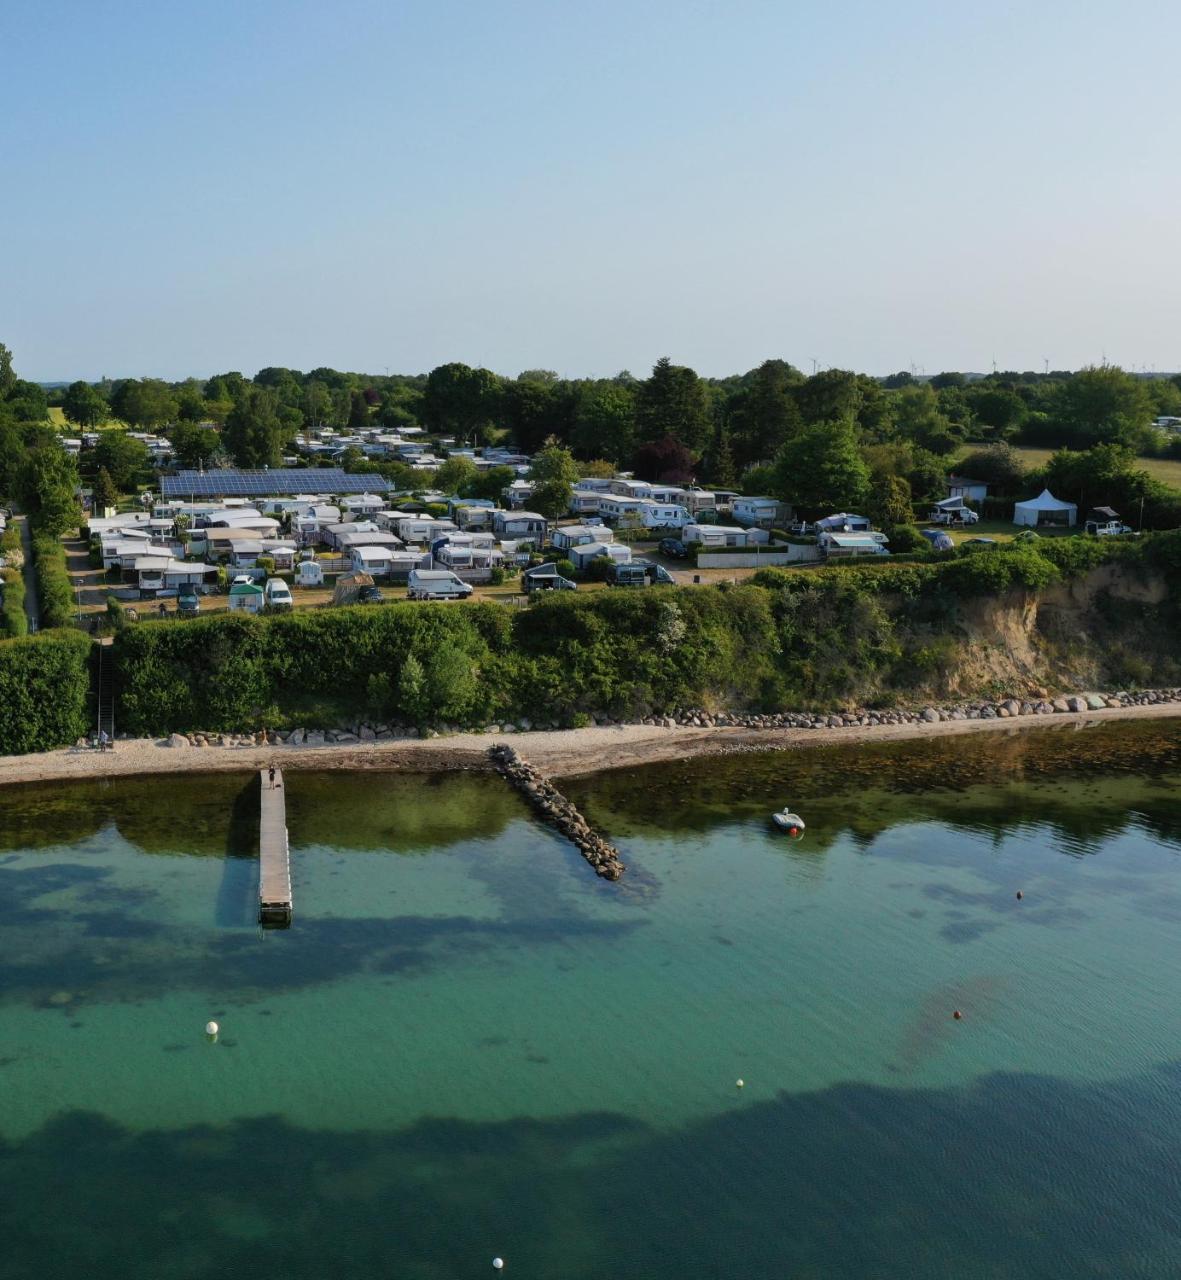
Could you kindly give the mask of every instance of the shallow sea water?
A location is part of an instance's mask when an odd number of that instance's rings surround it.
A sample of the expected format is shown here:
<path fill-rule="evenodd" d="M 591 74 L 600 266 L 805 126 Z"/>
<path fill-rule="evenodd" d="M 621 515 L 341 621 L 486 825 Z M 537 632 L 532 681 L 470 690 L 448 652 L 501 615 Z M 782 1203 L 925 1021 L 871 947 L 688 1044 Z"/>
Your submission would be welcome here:
<path fill-rule="evenodd" d="M 1181 1274 L 1181 1009 L 1175 995 L 1181 975 L 1181 730 L 1160 722 L 690 761 L 565 781 L 564 790 L 619 843 L 630 870 L 621 885 L 605 885 L 494 776 L 289 775 L 295 924 L 263 933 L 255 925 L 257 785 L 250 777 L 206 776 L 0 791 L 0 1277 L 482 1276 L 502 1254 L 512 1275 L 543 1277 L 1163 1277 Z M 795 843 L 768 826 L 768 813 L 788 802 L 808 819 L 806 837 Z"/>

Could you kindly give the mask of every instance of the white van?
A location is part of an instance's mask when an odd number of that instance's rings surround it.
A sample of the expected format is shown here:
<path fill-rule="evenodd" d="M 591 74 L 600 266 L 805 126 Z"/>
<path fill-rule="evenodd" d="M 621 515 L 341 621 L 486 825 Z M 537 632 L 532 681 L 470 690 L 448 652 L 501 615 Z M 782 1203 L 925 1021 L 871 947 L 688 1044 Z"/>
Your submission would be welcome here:
<path fill-rule="evenodd" d="M 463 581 L 454 572 L 437 570 L 411 569 L 408 579 L 408 598 L 413 599 L 464 599 L 471 595 L 474 589 L 472 585 Z"/>
<path fill-rule="evenodd" d="M 288 584 L 282 579 L 273 576 L 266 583 L 264 589 L 265 604 L 269 607 L 275 609 L 292 609 L 294 605 L 293 597 Z"/>

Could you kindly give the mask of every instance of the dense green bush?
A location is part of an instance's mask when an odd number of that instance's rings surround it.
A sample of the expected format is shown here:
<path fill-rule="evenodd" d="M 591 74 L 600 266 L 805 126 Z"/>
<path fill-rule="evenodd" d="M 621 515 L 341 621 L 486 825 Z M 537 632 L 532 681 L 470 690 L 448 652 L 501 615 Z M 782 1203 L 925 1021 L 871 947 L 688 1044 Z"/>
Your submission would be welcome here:
<path fill-rule="evenodd" d="M 633 715 L 700 705 L 765 708 L 828 706 L 854 700 L 892 701 L 947 677 L 959 653 L 964 601 L 1034 591 L 1115 559 L 1181 577 L 1181 533 L 1115 545 L 1079 539 L 981 551 L 962 550 L 926 562 L 898 563 L 894 558 L 811 570 L 767 569 L 745 584 L 622 592 L 546 593 L 518 612 L 491 601 L 463 605 L 411 603 L 387 609 L 333 608 L 271 616 L 215 615 L 174 625 L 150 620 L 120 632 L 115 641 L 122 723 L 133 732 L 220 730 L 375 721 L 476 726 L 521 717 L 572 724 L 588 712 Z"/>
<path fill-rule="evenodd" d="M 47 750 L 68 744 L 85 734 L 88 722 L 87 703 L 90 686 L 91 640 L 76 630 L 64 630 L 0 642 L 0 754 L 16 754 Z"/>
<path fill-rule="evenodd" d="M 27 618 L 25 608 L 25 589 L 23 577 L 20 571 L 15 569 L 0 570 L 0 595 L 2 599 L 0 606 L 0 638 L 23 637 L 27 632 Z"/>
<path fill-rule="evenodd" d="M 33 536 L 33 552 L 42 628 L 68 627 L 74 621 L 76 610 L 73 588 L 67 571 L 64 547 L 59 540 L 47 534 L 39 533 Z"/>

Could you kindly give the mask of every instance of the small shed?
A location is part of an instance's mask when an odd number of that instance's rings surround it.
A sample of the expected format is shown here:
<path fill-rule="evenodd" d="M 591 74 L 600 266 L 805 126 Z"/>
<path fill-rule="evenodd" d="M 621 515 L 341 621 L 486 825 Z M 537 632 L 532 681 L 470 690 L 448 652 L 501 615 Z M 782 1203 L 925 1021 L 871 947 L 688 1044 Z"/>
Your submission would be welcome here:
<path fill-rule="evenodd" d="M 228 605 L 230 611 L 244 611 L 250 613 L 257 613 L 262 610 L 264 603 L 264 589 L 254 584 L 236 584 L 230 587 Z"/>
<path fill-rule="evenodd" d="M 1056 499 L 1047 488 L 1036 498 L 1014 504 L 1014 524 L 1030 527 L 1043 527 L 1047 526 L 1072 527 L 1077 524 L 1077 505 Z"/>
<path fill-rule="evenodd" d="M 322 585 L 324 577 L 321 564 L 314 560 L 307 560 L 299 563 L 295 572 L 295 580 L 297 585 L 303 587 L 317 587 Z"/>
<path fill-rule="evenodd" d="M 335 605 L 355 603 L 363 587 L 372 587 L 374 583 L 373 577 L 367 573 L 353 573 L 355 574 L 340 577 L 336 582 L 333 599 Z"/>

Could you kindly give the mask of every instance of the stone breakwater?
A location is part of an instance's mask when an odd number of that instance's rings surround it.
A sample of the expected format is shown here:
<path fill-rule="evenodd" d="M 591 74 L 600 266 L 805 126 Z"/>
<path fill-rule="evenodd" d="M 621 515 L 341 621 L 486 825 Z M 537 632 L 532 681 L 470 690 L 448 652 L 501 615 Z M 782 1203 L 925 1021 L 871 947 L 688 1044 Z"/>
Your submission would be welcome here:
<path fill-rule="evenodd" d="M 863 708 L 828 713 L 796 711 L 773 713 L 713 712 L 698 708 L 630 718 L 597 713 L 586 718 L 591 724 L 601 726 L 636 724 L 668 728 L 825 729 L 935 723 L 945 721 L 990 720 L 1084 712 L 1109 708 L 1126 709 L 1181 703 L 1181 687 L 1134 692 L 1098 692 L 1053 696 L 1044 690 L 997 700 L 931 704 L 921 708 L 899 709 Z M 517 723 L 507 722 L 480 727 L 446 724 L 421 729 L 406 725 L 356 724 L 349 727 L 230 733 L 207 732 L 173 733 L 162 740 L 162 745 L 174 747 L 247 747 L 268 746 L 298 748 L 338 747 L 437 738 L 472 733 L 496 736 L 539 730 L 553 731 L 568 727 L 553 721 L 533 721 L 523 718 Z M 77 747 L 85 747 L 88 740 L 79 738 Z"/>
<path fill-rule="evenodd" d="M 1083 712 L 1108 708 L 1129 708 L 1181 703 L 1181 689 L 1162 689 L 1153 691 L 1079 694 L 1052 698 L 1048 694 L 992 701 L 931 705 L 919 710 L 862 709 L 832 713 L 793 712 L 764 714 L 726 713 L 712 714 L 700 709 L 683 711 L 673 716 L 646 719 L 644 723 L 675 727 L 772 729 L 776 728 L 815 729 L 935 723 L 946 721 L 989 720 Z"/>
<path fill-rule="evenodd" d="M 512 747 L 501 744 L 491 748 L 488 754 L 496 769 L 519 790 L 543 818 L 574 843 L 599 877 L 613 881 L 619 880 L 626 868 L 617 849 L 592 829 L 573 804 L 536 768 L 522 759 Z"/>

